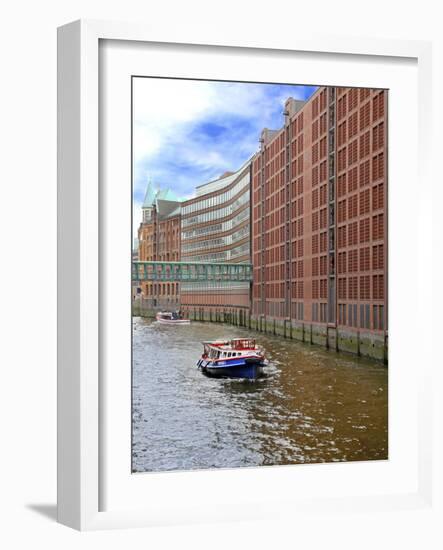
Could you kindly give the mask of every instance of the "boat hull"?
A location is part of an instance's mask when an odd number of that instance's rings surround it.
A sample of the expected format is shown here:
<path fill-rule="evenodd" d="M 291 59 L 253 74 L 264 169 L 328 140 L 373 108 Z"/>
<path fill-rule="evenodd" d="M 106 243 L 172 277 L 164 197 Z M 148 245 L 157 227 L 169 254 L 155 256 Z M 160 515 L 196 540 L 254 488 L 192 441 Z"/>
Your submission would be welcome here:
<path fill-rule="evenodd" d="M 185 319 L 169 320 L 165 319 L 157 318 L 157 321 L 162 324 L 173 325 L 189 325 L 191 321 L 189 319 Z"/>
<path fill-rule="evenodd" d="M 227 361 L 213 362 L 200 359 L 197 365 L 202 371 L 206 375 L 214 377 L 227 378 L 233 378 L 256 379 L 262 376 L 264 371 L 264 361 L 257 358 L 258 359 L 241 359 L 234 361 Z"/>

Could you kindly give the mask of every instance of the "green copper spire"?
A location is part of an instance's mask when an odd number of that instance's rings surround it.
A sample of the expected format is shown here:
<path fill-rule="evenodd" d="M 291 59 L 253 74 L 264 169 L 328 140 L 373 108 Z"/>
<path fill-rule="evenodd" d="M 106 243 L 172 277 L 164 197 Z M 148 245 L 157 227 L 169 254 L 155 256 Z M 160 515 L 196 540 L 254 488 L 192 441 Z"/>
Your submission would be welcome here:
<path fill-rule="evenodd" d="M 149 179 L 144 199 L 143 203 L 142 208 L 148 208 L 152 207 L 155 201 L 156 193 L 153 188 L 151 179 Z"/>

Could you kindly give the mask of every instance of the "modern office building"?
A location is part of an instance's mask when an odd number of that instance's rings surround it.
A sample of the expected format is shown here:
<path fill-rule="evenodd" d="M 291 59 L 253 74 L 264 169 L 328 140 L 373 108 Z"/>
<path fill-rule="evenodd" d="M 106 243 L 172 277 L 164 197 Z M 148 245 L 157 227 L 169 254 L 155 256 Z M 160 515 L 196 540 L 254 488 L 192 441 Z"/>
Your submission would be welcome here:
<path fill-rule="evenodd" d="M 217 179 L 197 187 L 194 197 L 182 203 L 181 215 L 181 261 L 186 262 L 221 263 L 251 263 L 250 207 L 250 160 L 235 172 L 227 172 Z M 203 312 L 207 316 L 208 312 L 218 315 L 224 312 L 235 313 L 250 311 L 250 282 L 206 281 L 199 282 L 182 282 L 181 287 L 181 308 L 190 315 L 196 311 Z"/>
<path fill-rule="evenodd" d="M 180 260 L 180 232 L 181 204 L 171 190 L 155 190 L 149 181 L 142 207 L 142 221 L 138 230 L 138 260 L 143 261 L 162 261 L 167 262 Z M 143 281 L 139 286 L 144 301 L 147 307 L 158 309 L 163 308 L 172 309 L 180 307 L 180 282 L 159 282 Z"/>
<path fill-rule="evenodd" d="M 260 150 L 252 159 L 252 212 L 253 268 L 254 276 L 252 314 L 261 327 L 272 325 L 274 330 L 302 334 L 301 338 L 341 349 L 386 357 L 387 315 L 387 90 L 320 87 L 306 103 L 288 99 L 285 106 L 284 126 L 276 131 L 263 129 Z"/>

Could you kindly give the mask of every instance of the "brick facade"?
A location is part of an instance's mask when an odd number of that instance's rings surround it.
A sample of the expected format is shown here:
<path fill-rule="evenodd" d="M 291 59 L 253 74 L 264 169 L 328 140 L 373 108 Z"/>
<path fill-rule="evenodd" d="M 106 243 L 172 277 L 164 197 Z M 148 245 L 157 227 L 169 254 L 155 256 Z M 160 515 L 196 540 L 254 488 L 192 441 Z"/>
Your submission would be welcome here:
<path fill-rule="evenodd" d="M 252 312 L 254 316 L 283 319 L 376 332 L 387 330 L 387 260 L 386 233 L 387 137 L 386 132 L 387 92 L 381 90 L 322 87 L 303 105 L 291 109 L 291 100 L 287 103 L 284 127 L 278 131 L 262 133 L 262 148 L 252 159 L 252 245 L 254 280 Z"/>

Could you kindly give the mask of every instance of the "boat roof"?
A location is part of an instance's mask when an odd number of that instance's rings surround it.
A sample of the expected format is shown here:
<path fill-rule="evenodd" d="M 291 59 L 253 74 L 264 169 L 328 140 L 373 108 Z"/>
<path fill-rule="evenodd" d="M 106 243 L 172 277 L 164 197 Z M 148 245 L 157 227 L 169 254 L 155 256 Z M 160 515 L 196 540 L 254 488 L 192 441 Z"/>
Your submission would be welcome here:
<path fill-rule="evenodd" d="M 252 343 L 255 347 L 255 338 L 233 338 L 235 339 L 226 340 L 204 341 L 202 344 L 216 349 L 225 351 L 229 351 L 233 350 L 238 351 L 242 349 L 253 349 L 251 348 L 241 348 L 231 344 L 244 341 Z"/>

